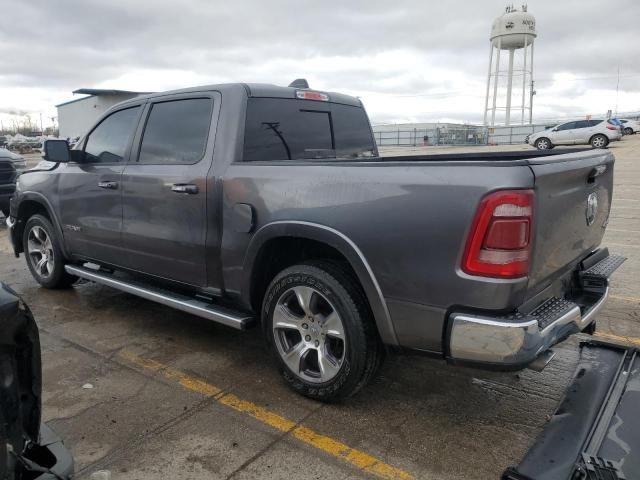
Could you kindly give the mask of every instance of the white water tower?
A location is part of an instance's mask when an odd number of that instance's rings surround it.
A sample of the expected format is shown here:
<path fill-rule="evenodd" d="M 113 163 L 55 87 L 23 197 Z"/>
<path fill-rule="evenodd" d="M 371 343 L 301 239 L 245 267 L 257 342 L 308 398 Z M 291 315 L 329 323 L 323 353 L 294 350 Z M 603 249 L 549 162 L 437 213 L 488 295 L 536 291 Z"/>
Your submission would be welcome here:
<path fill-rule="evenodd" d="M 525 124 L 525 113 L 528 123 L 532 123 L 533 79 L 533 65 L 534 41 L 536 37 L 535 18 L 527 12 L 527 6 L 523 5 L 520 11 L 511 6 L 506 8 L 504 14 L 494 20 L 490 40 L 490 53 L 484 117 L 484 125 L 496 125 L 496 114 L 498 123 L 511 124 L 513 115 L 518 115 L 520 123 Z M 514 90 L 514 79 L 516 83 Z"/>

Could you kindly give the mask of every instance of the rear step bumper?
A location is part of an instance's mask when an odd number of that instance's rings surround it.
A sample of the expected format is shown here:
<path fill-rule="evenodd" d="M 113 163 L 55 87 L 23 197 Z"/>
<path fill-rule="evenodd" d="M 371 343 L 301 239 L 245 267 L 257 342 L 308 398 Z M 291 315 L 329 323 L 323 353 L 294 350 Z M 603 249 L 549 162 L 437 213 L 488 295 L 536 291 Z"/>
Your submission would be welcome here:
<path fill-rule="evenodd" d="M 624 261 L 624 257 L 610 255 L 578 274 L 583 289 L 592 299 L 588 305 L 581 306 L 570 300 L 553 297 L 543 303 L 530 313 L 525 314 L 518 312 L 501 316 L 479 315 L 467 313 L 452 313 L 450 317 L 450 326 L 448 360 L 455 362 L 475 364 L 502 369 L 523 369 L 551 347 L 572 334 L 582 331 L 592 323 L 604 305 L 609 295 L 608 278 Z"/>
<path fill-rule="evenodd" d="M 237 329 L 246 329 L 253 319 L 250 315 L 232 310 L 171 291 L 165 290 L 153 285 L 134 280 L 117 278 L 113 274 L 80 266 L 66 265 L 65 270 L 70 274 L 126 292 L 167 306 Z"/>

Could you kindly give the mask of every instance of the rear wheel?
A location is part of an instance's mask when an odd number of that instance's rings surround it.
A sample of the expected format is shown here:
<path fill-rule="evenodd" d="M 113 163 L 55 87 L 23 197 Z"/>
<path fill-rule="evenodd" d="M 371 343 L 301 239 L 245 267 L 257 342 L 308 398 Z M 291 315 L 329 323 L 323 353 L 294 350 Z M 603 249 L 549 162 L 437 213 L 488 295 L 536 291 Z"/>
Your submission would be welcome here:
<path fill-rule="evenodd" d="M 30 217 L 25 226 L 23 236 L 23 246 L 28 267 L 35 280 L 44 287 L 52 289 L 70 287 L 78 278 L 66 273 L 64 257 L 53 227 L 50 221 L 42 215 L 35 215 Z"/>
<path fill-rule="evenodd" d="M 597 134 L 592 137 L 590 143 L 593 148 L 604 148 L 608 145 L 609 141 L 609 140 L 605 135 L 601 134 Z"/>
<path fill-rule="evenodd" d="M 536 140 L 535 145 L 538 150 L 547 150 L 552 148 L 552 145 L 550 140 L 546 138 L 543 137 Z"/>
<path fill-rule="evenodd" d="M 263 303 L 263 323 L 267 342 L 281 370 L 285 381 L 294 391 L 318 400 L 333 401 L 351 396 L 366 384 L 376 372 L 382 360 L 382 349 L 366 299 L 358 284 L 347 271 L 338 264 L 331 262 L 314 262 L 298 265 L 285 269 L 276 276 L 268 288 Z"/>
<path fill-rule="evenodd" d="M 632 128 L 630 127 L 625 127 L 624 130 L 624 134 L 629 135 L 633 134 L 634 132 Z"/>

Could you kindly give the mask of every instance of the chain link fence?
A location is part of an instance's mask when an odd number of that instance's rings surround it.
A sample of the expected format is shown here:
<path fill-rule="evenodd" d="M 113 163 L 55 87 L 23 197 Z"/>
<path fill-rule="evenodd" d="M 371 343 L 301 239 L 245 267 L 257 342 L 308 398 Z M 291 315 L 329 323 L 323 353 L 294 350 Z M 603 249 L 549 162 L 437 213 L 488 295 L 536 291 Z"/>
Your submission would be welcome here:
<path fill-rule="evenodd" d="M 524 143 L 526 136 L 532 133 L 541 131 L 550 126 L 545 124 L 531 125 L 521 125 L 505 127 L 492 127 L 468 125 L 445 125 L 435 124 L 422 128 L 411 128 L 402 127 L 394 128 L 389 126 L 379 127 L 373 127 L 374 136 L 378 146 L 408 146 L 431 145 L 484 145 L 517 144 Z"/>

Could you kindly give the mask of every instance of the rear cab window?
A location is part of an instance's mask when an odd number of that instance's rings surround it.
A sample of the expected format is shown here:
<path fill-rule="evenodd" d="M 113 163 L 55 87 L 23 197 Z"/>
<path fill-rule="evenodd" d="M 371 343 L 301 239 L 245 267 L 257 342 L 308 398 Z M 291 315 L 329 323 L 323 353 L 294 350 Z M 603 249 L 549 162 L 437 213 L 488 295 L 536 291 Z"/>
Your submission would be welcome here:
<path fill-rule="evenodd" d="M 280 98 L 249 98 L 247 105 L 243 157 L 244 161 L 315 160 L 320 159 L 344 160 L 373 157 L 376 151 L 373 137 L 365 110 L 361 107 L 329 102 Z"/>

